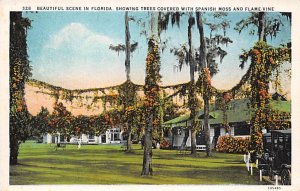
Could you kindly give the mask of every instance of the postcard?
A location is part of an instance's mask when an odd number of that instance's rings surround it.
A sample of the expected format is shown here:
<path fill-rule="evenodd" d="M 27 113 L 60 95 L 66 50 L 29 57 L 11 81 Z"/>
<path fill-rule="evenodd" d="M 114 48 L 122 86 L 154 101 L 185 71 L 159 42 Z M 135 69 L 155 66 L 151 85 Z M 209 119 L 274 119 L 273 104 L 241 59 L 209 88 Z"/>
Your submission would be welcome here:
<path fill-rule="evenodd" d="M 297 85 L 300 80 L 298 74 L 299 22 L 298 1 L 220 1 L 163 1 L 129 1 L 32 1 L 1 1 L 1 125 L 1 179 L 0 190 L 109 190 L 151 190 L 155 189 L 192 190 L 210 189 L 216 190 L 299 190 L 298 140 L 299 98 Z"/>

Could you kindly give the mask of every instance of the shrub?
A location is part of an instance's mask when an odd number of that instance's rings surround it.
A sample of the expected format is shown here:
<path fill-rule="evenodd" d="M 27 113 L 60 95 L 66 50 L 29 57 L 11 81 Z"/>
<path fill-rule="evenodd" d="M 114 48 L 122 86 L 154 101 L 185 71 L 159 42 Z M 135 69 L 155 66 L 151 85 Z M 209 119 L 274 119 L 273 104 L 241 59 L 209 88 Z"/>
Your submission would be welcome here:
<path fill-rule="evenodd" d="M 168 140 L 165 139 L 164 138 L 160 144 L 160 148 L 163 149 L 169 149 L 171 145 Z"/>
<path fill-rule="evenodd" d="M 247 153 L 250 141 L 250 139 L 249 137 L 243 138 L 245 137 L 240 137 L 224 136 L 220 136 L 218 139 L 216 150 L 220 152 L 233 153 Z"/>

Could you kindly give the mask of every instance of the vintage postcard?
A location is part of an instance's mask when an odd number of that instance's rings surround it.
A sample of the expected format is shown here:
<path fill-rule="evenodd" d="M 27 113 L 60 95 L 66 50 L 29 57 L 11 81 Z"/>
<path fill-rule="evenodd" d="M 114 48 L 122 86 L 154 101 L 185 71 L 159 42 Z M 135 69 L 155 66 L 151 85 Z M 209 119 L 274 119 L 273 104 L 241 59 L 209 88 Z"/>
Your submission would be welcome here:
<path fill-rule="evenodd" d="M 165 189 L 184 190 L 299 190 L 298 140 L 299 130 L 297 120 L 299 116 L 298 76 L 299 24 L 298 1 L 270 1 L 266 2 L 254 1 L 190 2 L 174 1 L 132 2 L 98 1 L 79 2 L 63 1 L 56 2 L 31 0 L 14 2 L 1 1 L 1 116 L 1 173 L 0 190 L 79 190 L 84 189 L 141 190 Z"/>

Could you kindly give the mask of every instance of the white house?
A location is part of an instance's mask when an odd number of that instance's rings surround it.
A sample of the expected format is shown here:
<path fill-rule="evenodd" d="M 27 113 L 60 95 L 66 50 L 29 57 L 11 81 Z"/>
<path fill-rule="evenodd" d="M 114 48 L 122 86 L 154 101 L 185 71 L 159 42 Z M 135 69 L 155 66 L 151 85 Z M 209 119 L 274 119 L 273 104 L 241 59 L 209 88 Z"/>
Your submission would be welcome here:
<path fill-rule="evenodd" d="M 121 143 L 122 140 L 123 142 L 123 137 L 121 132 L 120 127 L 115 127 L 117 128 L 113 128 L 106 130 L 106 132 L 98 136 L 96 135 L 81 134 L 81 136 L 80 137 L 72 135 L 69 141 L 64 136 L 59 133 L 51 134 L 48 133 L 43 136 L 43 143 L 49 143 L 47 144 L 54 143 L 67 142 L 71 144 L 77 144 L 80 139 L 81 141 L 81 143 L 84 144 L 112 144 Z"/>

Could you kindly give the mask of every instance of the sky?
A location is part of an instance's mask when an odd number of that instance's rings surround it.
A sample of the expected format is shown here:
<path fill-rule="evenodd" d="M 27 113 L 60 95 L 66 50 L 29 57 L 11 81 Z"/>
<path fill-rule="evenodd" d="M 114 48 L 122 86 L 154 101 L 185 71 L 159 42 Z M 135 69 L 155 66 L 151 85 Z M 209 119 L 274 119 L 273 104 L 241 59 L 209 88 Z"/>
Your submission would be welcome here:
<path fill-rule="evenodd" d="M 108 48 L 110 44 L 116 45 L 120 43 L 125 44 L 125 35 L 124 12 L 113 12 L 24 12 L 23 16 L 28 17 L 32 22 L 32 26 L 28 31 L 27 38 L 29 59 L 33 68 L 32 73 L 32 78 L 69 89 L 76 89 L 97 88 L 121 84 L 126 80 L 125 67 L 125 52 L 116 53 Z M 219 66 L 219 73 L 213 77 L 212 82 L 214 86 L 220 89 L 229 89 L 239 82 L 241 78 L 246 71 L 239 68 L 239 56 L 244 48 L 246 50 L 254 45 L 258 38 L 257 35 L 251 36 L 248 29 L 240 34 L 234 30 L 235 24 L 242 19 L 248 17 L 249 13 L 243 12 L 239 13 L 228 13 L 227 20 L 229 20 L 231 25 L 226 34 L 233 42 L 226 47 L 222 47 L 228 54 Z M 181 72 L 173 68 L 178 64 L 175 56 L 170 53 L 169 49 L 173 47 L 178 47 L 182 44 L 187 43 L 187 17 L 183 17 L 180 24 L 180 28 L 170 26 L 168 30 L 162 34 L 162 39 L 168 39 L 168 47 L 161 55 L 161 65 L 162 85 L 169 85 L 187 82 L 189 81 L 189 69 L 186 65 Z M 147 53 L 147 40 L 145 36 L 141 36 L 140 33 L 144 28 L 131 20 L 130 25 L 131 40 L 138 42 L 138 49 L 131 55 L 131 79 L 134 83 L 143 84 L 145 76 L 145 60 Z M 282 19 L 284 25 L 276 38 L 268 39 L 268 43 L 274 46 L 291 41 L 290 23 L 286 19 Z M 130 12 L 129 15 L 134 17 L 135 20 L 142 19 L 147 22 L 149 17 L 147 12 Z M 195 47 L 199 46 L 199 36 L 196 24 L 193 28 L 193 42 Z M 276 18 L 276 13 L 269 13 L 269 16 Z M 208 28 L 205 28 L 206 37 L 209 33 Z M 205 18 L 211 18 L 207 14 Z"/>

